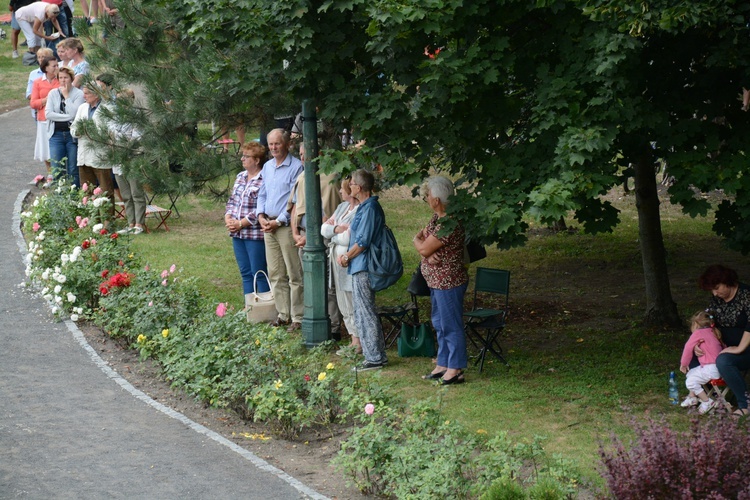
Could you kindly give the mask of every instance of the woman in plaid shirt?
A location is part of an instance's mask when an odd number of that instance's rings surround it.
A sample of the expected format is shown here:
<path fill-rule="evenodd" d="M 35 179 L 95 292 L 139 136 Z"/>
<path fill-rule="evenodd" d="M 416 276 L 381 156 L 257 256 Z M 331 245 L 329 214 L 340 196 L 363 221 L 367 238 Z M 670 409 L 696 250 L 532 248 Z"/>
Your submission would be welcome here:
<path fill-rule="evenodd" d="M 236 178 L 232 193 L 226 205 L 225 224 L 232 238 L 234 251 L 242 279 L 244 292 L 246 296 L 254 291 L 254 275 L 259 271 L 267 272 L 264 239 L 264 234 L 256 216 L 256 211 L 258 192 L 263 182 L 261 172 L 262 166 L 266 160 L 266 148 L 257 142 L 249 142 L 243 146 L 242 164 L 245 170 L 239 173 Z M 266 292 L 270 290 L 265 274 L 260 274 L 257 281 L 257 292 Z"/>

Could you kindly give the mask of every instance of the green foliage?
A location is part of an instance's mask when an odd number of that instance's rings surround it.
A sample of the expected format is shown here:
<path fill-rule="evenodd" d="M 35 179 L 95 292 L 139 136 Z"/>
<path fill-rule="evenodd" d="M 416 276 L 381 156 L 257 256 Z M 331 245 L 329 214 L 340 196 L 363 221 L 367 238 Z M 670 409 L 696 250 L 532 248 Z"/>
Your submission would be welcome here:
<path fill-rule="evenodd" d="M 365 424 L 353 430 L 334 462 L 363 493 L 393 496 L 397 498 L 475 498 L 487 489 L 488 498 L 514 498 L 510 497 L 496 497 L 494 491 L 504 491 L 503 485 L 512 484 L 520 498 L 561 498 L 572 495 L 575 489 L 575 474 L 567 463 L 547 459 L 538 438 L 530 443 L 513 444 L 505 433 L 486 440 L 483 432 L 472 435 L 458 423 L 446 419 L 434 402 L 413 402 L 407 407 L 393 407 L 378 403 L 371 405 L 371 414 L 362 414 L 360 418 Z"/>

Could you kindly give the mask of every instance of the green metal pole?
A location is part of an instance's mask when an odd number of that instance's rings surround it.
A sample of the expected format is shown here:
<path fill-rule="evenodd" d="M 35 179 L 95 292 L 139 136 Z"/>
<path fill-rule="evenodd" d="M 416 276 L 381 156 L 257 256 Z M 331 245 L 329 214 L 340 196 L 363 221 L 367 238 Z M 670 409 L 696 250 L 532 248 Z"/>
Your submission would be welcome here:
<path fill-rule="evenodd" d="M 306 347 L 313 347 L 330 339 L 330 320 L 327 313 L 327 292 L 326 251 L 320 231 L 322 223 L 322 206 L 320 181 L 315 160 L 318 156 L 317 129 L 317 119 L 315 106 L 312 100 L 308 99 L 302 103 L 303 132 L 305 151 L 305 163 L 306 237 L 303 259 L 304 281 L 304 316 L 302 322 L 302 330 Z"/>

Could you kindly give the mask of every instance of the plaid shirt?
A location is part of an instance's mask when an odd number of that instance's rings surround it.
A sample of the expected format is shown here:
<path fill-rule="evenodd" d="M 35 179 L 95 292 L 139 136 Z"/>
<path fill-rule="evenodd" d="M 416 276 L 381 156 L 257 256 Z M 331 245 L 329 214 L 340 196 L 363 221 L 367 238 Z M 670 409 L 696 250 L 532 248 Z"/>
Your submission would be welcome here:
<path fill-rule="evenodd" d="M 255 177 L 248 179 L 248 172 L 244 170 L 237 175 L 231 195 L 227 203 L 225 215 L 230 215 L 236 219 L 247 218 L 250 222 L 250 226 L 245 227 L 237 232 L 230 232 L 230 236 L 241 239 L 262 240 L 264 239 L 262 230 L 256 216 L 256 211 L 258 194 L 260 187 L 263 183 L 262 173 L 258 173 Z"/>

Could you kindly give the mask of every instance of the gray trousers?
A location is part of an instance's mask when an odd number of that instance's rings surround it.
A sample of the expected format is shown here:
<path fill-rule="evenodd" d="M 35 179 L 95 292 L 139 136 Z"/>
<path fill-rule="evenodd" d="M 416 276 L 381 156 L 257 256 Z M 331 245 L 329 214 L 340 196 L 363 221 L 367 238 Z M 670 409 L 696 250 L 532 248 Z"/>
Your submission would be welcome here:
<path fill-rule="evenodd" d="M 131 226 L 137 224 L 141 226 L 145 225 L 145 218 L 147 203 L 145 192 L 140 183 L 134 179 L 128 179 L 121 175 L 115 174 L 115 176 L 125 207 L 128 224 Z"/>
<path fill-rule="evenodd" d="M 369 275 L 367 271 L 362 271 L 352 275 L 352 292 L 355 324 L 359 335 L 365 360 L 372 363 L 387 363 L 387 358 L 383 333 L 381 323 L 376 311 L 375 298 L 375 293 L 370 287 Z"/>

